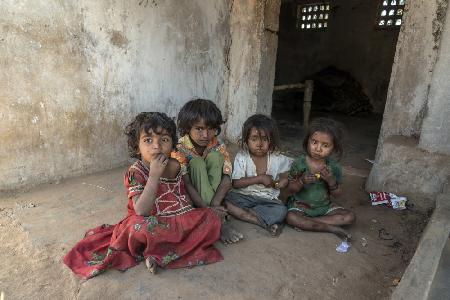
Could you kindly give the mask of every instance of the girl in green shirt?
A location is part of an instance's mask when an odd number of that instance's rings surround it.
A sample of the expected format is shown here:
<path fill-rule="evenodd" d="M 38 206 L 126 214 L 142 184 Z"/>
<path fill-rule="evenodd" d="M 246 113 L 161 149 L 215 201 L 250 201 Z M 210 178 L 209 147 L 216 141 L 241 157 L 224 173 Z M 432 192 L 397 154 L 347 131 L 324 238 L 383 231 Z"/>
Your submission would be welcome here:
<path fill-rule="evenodd" d="M 350 240 L 351 235 L 339 226 L 352 224 L 355 219 L 354 213 L 331 202 L 331 198 L 338 198 L 341 194 L 342 170 L 338 162 L 333 156 L 340 158 L 342 154 L 342 130 L 338 123 L 331 119 L 319 118 L 311 122 L 303 142 L 303 147 L 306 153 L 299 156 L 292 165 L 289 174 L 290 183 L 287 190 L 293 194 L 288 200 L 288 213 L 285 221 L 292 226 L 301 230 L 329 232 Z"/>

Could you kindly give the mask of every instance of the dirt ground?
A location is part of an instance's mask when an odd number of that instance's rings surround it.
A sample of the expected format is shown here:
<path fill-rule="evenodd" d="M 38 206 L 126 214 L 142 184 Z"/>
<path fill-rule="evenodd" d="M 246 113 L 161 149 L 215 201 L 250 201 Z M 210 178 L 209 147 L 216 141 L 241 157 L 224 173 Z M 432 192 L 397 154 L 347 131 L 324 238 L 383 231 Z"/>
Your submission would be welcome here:
<path fill-rule="evenodd" d="M 126 214 L 125 190 L 122 185 L 122 177 L 126 167 L 40 186 L 29 191 L 0 196 L 0 291 L 4 291 L 5 299 L 240 299 L 388 299 L 394 288 L 393 281 L 400 278 L 413 254 L 421 233 L 427 221 L 427 215 L 412 210 L 396 211 L 383 206 L 371 207 L 363 187 L 370 165 L 363 158 L 372 158 L 376 144 L 377 131 L 360 125 L 367 123 L 367 117 L 351 118 L 354 130 L 346 149 L 350 154 L 343 159 L 344 173 L 344 195 L 338 203 L 355 211 L 357 218 L 356 224 L 348 228 L 354 238 L 349 252 L 340 254 L 335 249 L 340 241 L 334 235 L 325 233 L 298 232 L 287 226 L 279 238 L 271 238 L 265 230 L 253 225 L 233 220 L 233 225 L 244 233 L 245 237 L 239 244 L 225 246 L 218 241 L 217 245 L 224 257 L 224 261 L 215 264 L 188 269 L 162 270 L 155 276 L 149 274 L 143 263 L 125 272 L 110 270 L 88 281 L 78 279 L 61 263 L 61 258 L 82 236 L 88 229 L 104 223 L 114 224 Z M 301 143 L 299 125 L 289 119 L 279 122 L 283 138 L 282 145 L 283 151 L 293 157 L 297 154 Z"/>

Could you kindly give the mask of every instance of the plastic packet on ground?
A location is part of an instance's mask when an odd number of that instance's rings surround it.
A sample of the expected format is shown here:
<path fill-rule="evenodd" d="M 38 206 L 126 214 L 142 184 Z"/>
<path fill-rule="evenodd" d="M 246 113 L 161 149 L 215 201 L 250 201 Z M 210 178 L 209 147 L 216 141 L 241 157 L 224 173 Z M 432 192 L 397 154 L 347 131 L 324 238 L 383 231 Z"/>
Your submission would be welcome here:
<path fill-rule="evenodd" d="M 369 192 L 370 199 L 373 206 L 376 205 L 385 204 L 389 203 L 389 202 L 391 198 L 390 193 L 382 192 Z"/>
<path fill-rule="evenodd" d="M 393 209 L 400 210 L 406 209 L 406 203 L 407 199 L 406 197 L 398 196 L 392 193 L 382 192 L 370 192 L 369 194 L 372 206 L 373 205 L 385 204 L 389 207 L 392 207 Z"/>
<path fill-rule="evenodd" d="M 346 241 L 341 241 L 341 243 L 337 246 L 336 251 L 339 253 L 346 253 L 350 247 L 350 244 Z"/>
<path fill-rule="evenodd" d="M 406 204 L 407 198 L 405 197 L 397 196 L 393 194 L 392 195 L 390 201 L 390 205 L 393 209 L 400 210 L 406 209 Z"/>

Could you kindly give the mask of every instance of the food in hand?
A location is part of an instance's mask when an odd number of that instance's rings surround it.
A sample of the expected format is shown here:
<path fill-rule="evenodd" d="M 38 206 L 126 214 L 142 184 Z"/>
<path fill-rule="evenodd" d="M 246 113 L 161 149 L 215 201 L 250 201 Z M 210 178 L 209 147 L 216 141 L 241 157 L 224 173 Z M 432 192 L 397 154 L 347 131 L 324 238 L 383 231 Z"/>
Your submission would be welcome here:
<path fill-rule="evenodd" d="M 317 178 L 315 179 L 320 179 L 321 176 L 320 173 L 317 173 L 313 175 Z"/>
<path fill-rule="evenodd" d="M 273 188 L 278 189 L 280 188 L 279 183 L 279 182 L 277 179 L 275 182 L 274 180 L 272 184 Z"/>

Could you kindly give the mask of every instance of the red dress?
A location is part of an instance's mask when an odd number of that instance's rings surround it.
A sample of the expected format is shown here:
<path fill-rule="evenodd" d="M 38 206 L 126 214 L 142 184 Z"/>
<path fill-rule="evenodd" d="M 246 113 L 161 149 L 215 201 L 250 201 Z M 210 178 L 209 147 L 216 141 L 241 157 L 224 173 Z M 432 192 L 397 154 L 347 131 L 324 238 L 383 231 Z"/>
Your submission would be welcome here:
<path fill-rule="evenodd" d="M 83 239 L 76 244 L 64 257 L 64 263 L 75 273 L 83 278 L 90 278 L 110 268 L 125 270 L 136 265 L 149 256 L 161 267 L 173 268 L 188 267 L 212 263 L 222 260 L 221 254 L 213 245 L 220 237 L 221 221 L 210 208 L 193 208 L 191 202 L 186 197 L 184 182 L 181 171 L 174 180 L 161 178 L 154 206 L 150 215 L 146 217 L 135 214 L 132 197 L 141 194 L 147 181 L 149 170 L 141 161 L 136 161 L 125 174 L 124 180 L 128 196 L 128 215 L 116 225 L 103 225 L 88 231 Z"/>

